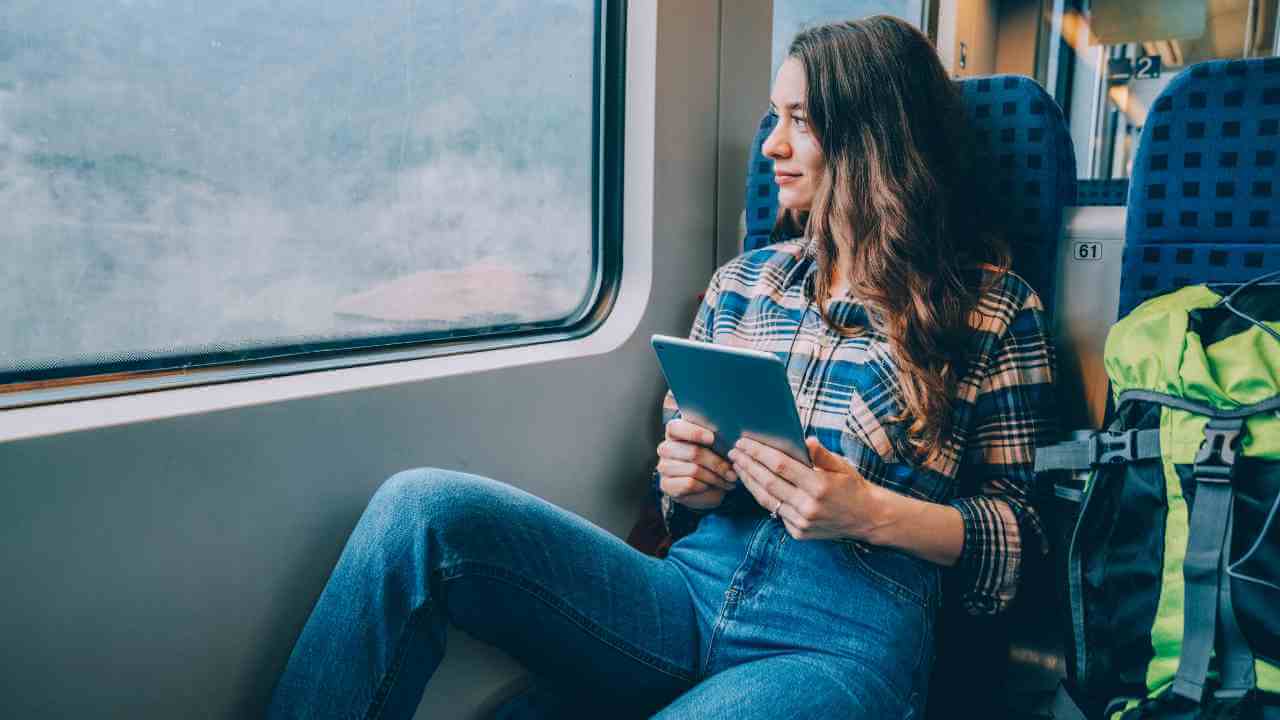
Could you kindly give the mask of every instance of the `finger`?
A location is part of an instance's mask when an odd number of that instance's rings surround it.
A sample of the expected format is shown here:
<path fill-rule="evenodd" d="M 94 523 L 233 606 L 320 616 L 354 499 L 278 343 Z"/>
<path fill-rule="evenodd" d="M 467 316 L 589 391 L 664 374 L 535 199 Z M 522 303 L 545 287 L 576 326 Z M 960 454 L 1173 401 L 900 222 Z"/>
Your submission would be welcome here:
<path fill-rule="evenodd" d="M 664 440 L 657 449 L 660 458 L 691 462 L 706 468 L 731 483 L 737 480 L 730 462 L 711 450 L 702 446 L 677 440 Z"/>
<path fill-rule="evenodd" d="M 717 489 L 714 489 L 699 493 L 694 493 L 680 497 L 671 496 L 673 501 L 682 505 L 693 508 L 703 510 L 709 510 L 717 506 L 722 503 L 725 495 L 724 491 Z"/>
<path fill-rule="evenodd" d="M 666 425 L 666 434 L 668 438 L 709 446 L 714 443 L 714 433 L 707 429 L 681 418 L 675 418 Z"/>
<path fill-rule="evenodd" d="M 743 451 L 735 449 L 732 453 L 735 469 L 742 478 L 750 477 L 764 496 L 775 501 L 770 505 L 761 504 L 771 511 L 776 507 L 778 499 L 786 503 L 798 503 L 809 498 L 804 492 L 791 483 L 775 474 L 767 467 Z"/>
<path fill-rule="evenodd" d="M 696 451 L 699 446 L 691 443 L 670 439 L 664 439 L 657 447 L 657 453 L 660 458 L 666 458 L 675 460 L 692 461 L 696 455 Z"/>
<path fill-rule="evenodd" d="M 729 490 L 734 487 L 734 482 L 697 463 L 667 459 L 659 461 L 658 468 L 659 473 L 665 476 L 678 477 L 684 476 L 693 477 L 709 484 Z"/>
<path fill-rule="evenodd" d="M 744 488 L 748 490 L 759 506 L 771 512 L 782 502 L 770 494 L 758 479 L 754 477 L 750 469 L 740 464 L 735 464 L 735 468 Z"/>
<path fill-rule="evenodd" d="M 669 459 L 662 459 L 657 466 L 658 472 L 664 477 L 692 477 L 704 483 L 730 491 L 734 486 L 732 482 L 708 469 L 695 463 Z"/>
<path fill-rule="evenodd" d="M 831 452 L 815 437 L 808 437 L 805 442 L 815 467 L 834 472 L 849 472 L 851 468 L 850 464 L 841 456 Z"/>
<path fill-rule="evenodd" d="M 813 474 L 812 469 L 797 461 L 781 451 L 748 438 L 744 437 L 738 440 L 735 447 L 767 469 L 775 476 L 780 478 L 794 486 L 800 486 L 809 477 Z"/>
<path fill-rule="evenodd" d="M 741 463 L 738 467 L 744 485 L 753 496 L 761 507 L 777 515 L 783 522 L 789 534 L 796 540 L 812 539 L 815 528 L 813 521 L 807 519 L 792 505 L 772 495 L 756 476 L 754 470 Z"/>
<path fill-rule="evenodd" d="M 660 482 L 662 492 L 674 498 L 684 497 L 701 494 L 710 491 L 719 491 L 719 489 L 712 486 L 695 478 L 684 476 L 663 476 Z"/>
<path fill-rule="evenodd" d="M 659 460 L 658 465 L 658 474 L 665 478 L 692 478 L 708 486 L 723 487 L 724 479 L 718 478 L 706 468 L 681 460 Z"/>
<path fill-rule="evenodd" d="M 708 500 L 719 499 L 723 499 L 724 491 L 716 488 L 712 488 L 701 492 L 690 493 L 678 498 L 681 500 L 701 503 Z"/>
<path fill-rule="evenodd" d="M 736 474 L 733 470 L 732 465 L 729 461 L 708 448 L 695 446 L 693 462 L 708 469 L 723 478 L 732 485 L 737 479 Z"/>
<path fill-rule="evenodd" d="M 779 510 L 778 514 L 792 538 L 798 540 L 808 540 L 822 537 L 812 523 L 803 520 L 789 506 L 784 504 Z"/>

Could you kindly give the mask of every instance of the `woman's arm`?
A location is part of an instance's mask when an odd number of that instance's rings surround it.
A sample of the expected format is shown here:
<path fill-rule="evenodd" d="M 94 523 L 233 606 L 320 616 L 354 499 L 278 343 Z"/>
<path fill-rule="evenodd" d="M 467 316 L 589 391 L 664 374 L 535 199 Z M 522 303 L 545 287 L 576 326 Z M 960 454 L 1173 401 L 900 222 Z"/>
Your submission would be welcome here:
<path fill-rule="evenodd" d="M 875 498 L 871 503 L 876 522 L 862 533 L 861 539 L 873 544 L 895 548 L 943 566 L 953 566 L 960 559 L 965 543 L 965 523 L 960 511 L 953 507 L 906 496 L 878 485 L 869 484 Z"/>
<path fill-rule="evenodd" d="M 963 604 L 971 614 L 999 613 L 1014 599 L 1024 563 L 1047 550 L 1043 528 L 1029 497 L 1033 487 L 1035 447 L 1051 442 L 1057 424 L 1053 400 L 1054 356 L 1039 299 L 1032 293 L 1012 318 L 991 352 L 988 368 L 976 397 L 966 450 L 958 476 L 956 498 L 950 503 L 965 520 L 965 543 L 957 564 Z"/>
<path fill-rule="evenodd" d="M 873 544 L 894 547 L 941 565 L 953 565 L 961 557 L 965 539 L 965 525 L 961 513 L 953 507 L 911 498 L 869 481 L 845 458 L 828 450 L 813 436 L 805 440 L 815 467 L 810 468 L 775 449 L 748 439 L 740 440 L 730 455 L 735 471 L 763 508 L 777 509 L 790 534 L 797 539 L 852 538 Z"/>
<path fill-rule="evenodd" d="M 763 508 L 775 509 L 796 539 L 852 538 L 897 548 L 937 563 L 956 566 L 965 589 L 962 601 L 971 613 L 997 613 L 1010 603 L 1017 587 L 1025 548 L 1043 548 L 1040 523 L 1027 497 L 1032 486 L 1034 448 L 1048 439 L 1053 423 L 1051 404 L 1053 357 L 1038 299 L 1031 295 L 993 346 L 975 404 L 968 446 L 958 478 L 958 498 L 947 506 L 910 498 L 866 480 L 846 459 L 825 449 L 814 437 L 808 439 L 812 468 L 760 443 L 744 439 L 729 455 L 735 470 Z"/>

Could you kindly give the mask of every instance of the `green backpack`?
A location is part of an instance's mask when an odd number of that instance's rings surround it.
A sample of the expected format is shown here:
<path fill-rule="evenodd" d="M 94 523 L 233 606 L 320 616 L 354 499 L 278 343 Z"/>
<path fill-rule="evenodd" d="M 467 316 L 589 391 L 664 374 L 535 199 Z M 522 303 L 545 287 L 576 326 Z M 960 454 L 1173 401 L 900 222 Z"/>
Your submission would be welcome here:
<path fill-rule="evenodd" d="M 1280 717 L 1280 392 L 1280 286 L 1260 284 L 1280 273 L 1264 275 L 1224 297 L 1204 285 L 1188 287 L 1143 303 L 1110 329 L 1105 348 L 1105 365 L 1113 388 L 1116 410 L 1108 429 L 1037 450 L 1036 470 L 1075 470 L 1083 485 L 1058 482 L 1058 496 L 1080 495 L 1080 503 L 1065 562 L 1069 630 L 1066 652 L 1068 678 L 1055 703 L 1054 717 L 1141 718 Z"/>

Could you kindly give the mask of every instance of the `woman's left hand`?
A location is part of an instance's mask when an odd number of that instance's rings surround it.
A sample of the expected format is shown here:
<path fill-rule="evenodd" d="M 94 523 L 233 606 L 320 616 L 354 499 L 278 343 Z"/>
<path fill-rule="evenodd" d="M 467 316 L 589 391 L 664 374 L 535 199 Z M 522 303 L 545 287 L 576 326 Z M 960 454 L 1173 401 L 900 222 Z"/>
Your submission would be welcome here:
<path fill-rule="evenodd" d="M 740 439 L 728 455 L 738 476 L 760 505 L 782 519 L 790 535 L 797 540 L 844 538 L 867 540 L 879 524 L 877 520 L 879 488 L 864 477 L 846 459 L 827 450 L 816 438 L 810 437 L 805 442 L 815 467 L 809 467 L 774 448 L 746 438 Z"/>

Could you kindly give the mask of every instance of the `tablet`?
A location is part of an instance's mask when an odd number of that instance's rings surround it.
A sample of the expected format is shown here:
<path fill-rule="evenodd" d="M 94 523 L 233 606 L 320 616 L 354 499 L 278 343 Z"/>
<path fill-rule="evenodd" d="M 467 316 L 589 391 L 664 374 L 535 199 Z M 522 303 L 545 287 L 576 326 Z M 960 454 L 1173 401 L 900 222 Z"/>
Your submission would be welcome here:
<path fill-rule="evenodd" d="M 745 436 L 780 450 L 806 465 L 812 465 L 804 441 L 804 436 L 783 362 L 771 353 L 688 340 L 664 335 L 653 335 L 651 341 L 665 377 L 684 418 L 715 432 L 714 450 L 724 458 L 740 437 Z"/>

